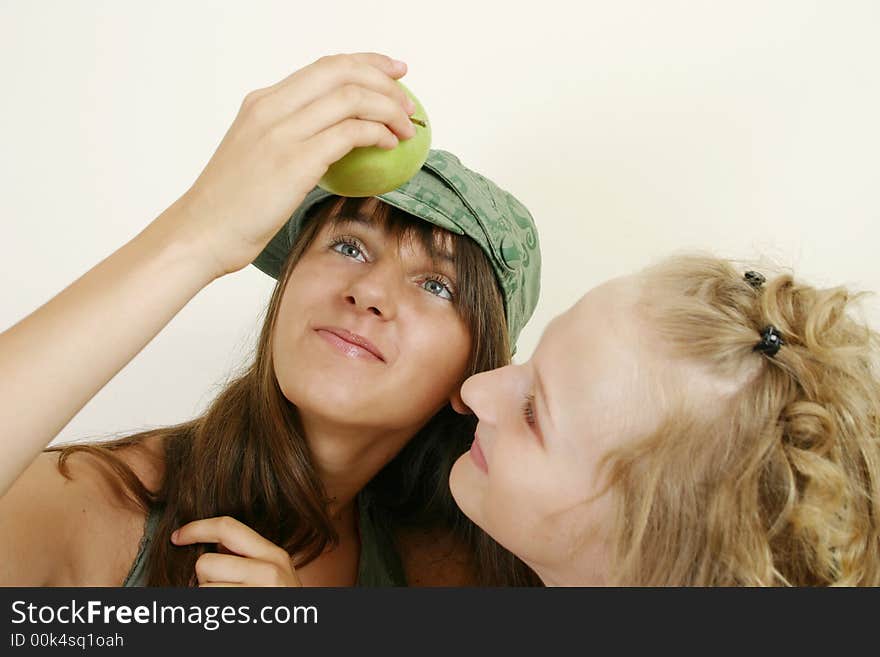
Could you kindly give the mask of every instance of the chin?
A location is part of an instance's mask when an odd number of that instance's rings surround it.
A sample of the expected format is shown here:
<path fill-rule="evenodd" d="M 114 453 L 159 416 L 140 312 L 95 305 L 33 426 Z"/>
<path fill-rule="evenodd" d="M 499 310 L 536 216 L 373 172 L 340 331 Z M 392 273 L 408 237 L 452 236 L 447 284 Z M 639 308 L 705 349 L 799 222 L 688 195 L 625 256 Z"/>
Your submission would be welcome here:
<path fill-rule="evenodd" d="M 368 409 L 376 406 L 375 399 L 371 394 L 369 398 L 360 393 L 364 388 L 359 382 L 349 379 L 346 383 L 337 377 L 298 371 L 285 385 L 279 380 L 279 384 L 286 398 L 298 408 L 307 409 L 322 415 L 342 415 L 358 412 L 358 409 Z"/>
<path fill-rule="evenodd" d="M 291 401 L 300 411 L 335 425 L 344 426 L 354 425 L 368 427 L 386 428 L 391 430 L 387 419 L 377 414 L 374 405 L 351 399 L 328 398 L 324 396 L 310 396 Z"/>

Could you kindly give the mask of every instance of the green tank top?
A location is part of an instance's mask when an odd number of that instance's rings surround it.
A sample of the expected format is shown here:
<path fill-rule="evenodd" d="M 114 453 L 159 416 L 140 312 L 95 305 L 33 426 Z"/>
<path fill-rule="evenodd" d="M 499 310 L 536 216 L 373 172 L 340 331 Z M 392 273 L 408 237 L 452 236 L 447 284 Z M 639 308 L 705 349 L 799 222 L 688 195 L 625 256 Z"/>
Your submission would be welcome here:
<path fill-rule="evenodd" d="M 361 541 L 358 568 L 357 586 L 364 587 L 407 586 L 402 565 L 389 532 L 376 522 L 370 505 L 359 494 L 357 498 L 358 512 L 358 527 Z M 128 574 L 123 582 L 122 587 L 145 587 L 146 578 L 146 563 L 161 511 L 156 507 L 152 507 L 146 519 L 144 533 L 141 539 L 138 552 Z"/>

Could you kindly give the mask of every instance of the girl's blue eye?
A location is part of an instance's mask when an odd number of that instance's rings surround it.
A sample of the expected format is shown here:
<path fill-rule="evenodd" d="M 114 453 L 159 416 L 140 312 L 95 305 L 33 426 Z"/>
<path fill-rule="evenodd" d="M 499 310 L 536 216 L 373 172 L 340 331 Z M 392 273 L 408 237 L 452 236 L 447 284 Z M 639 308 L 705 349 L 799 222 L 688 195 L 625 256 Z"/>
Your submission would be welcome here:
<path fill-rule="evenodd" d="M 332 249 L 345 256 L 354 259 L 364 261 L 362 249 L 351 241 L 341 240 L 332 245 Z"/>
<path fill-rule="evenodd" d="M 428 279 L 424 281 L 423 286 L 428 292 L 435 295 L 448 300 L 452 300 L 452 294 L 448 286 L 436 279 Z"/>

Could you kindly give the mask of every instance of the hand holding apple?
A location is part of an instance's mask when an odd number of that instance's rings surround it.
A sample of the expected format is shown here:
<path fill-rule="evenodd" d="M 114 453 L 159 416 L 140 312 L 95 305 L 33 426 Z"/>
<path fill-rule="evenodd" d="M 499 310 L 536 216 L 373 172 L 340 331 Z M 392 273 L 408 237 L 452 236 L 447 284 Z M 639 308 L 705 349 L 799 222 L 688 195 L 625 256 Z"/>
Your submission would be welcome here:
<path fill-rule="evenodd" d="M 354 148 L 393 149 L 416 132 L 409 114 L 416 109 L 396 80 L 406 74 L 406 65 L 378 53 L 326 56 L 271 86 L 249 93 L 220 145 L 192 186 L 182 195 L 173 212 L 160 217 L 164 230 L 173 231 L 188 248 L 190 259 L 213 278 L 245 267 L 257 256 L 328 169 Z"/>

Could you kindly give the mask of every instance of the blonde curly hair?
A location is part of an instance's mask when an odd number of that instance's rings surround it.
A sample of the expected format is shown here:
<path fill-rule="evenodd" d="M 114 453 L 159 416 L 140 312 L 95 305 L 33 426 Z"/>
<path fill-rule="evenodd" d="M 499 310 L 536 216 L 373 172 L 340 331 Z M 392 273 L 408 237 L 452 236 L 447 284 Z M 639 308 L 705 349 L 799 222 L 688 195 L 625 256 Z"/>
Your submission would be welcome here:
<path fill-rule="evenodd" d="M 862 294 L 851 294 L 845 288 L 819 289 L 800 283 L 787 273 L 768 274 L 764 287 L 754 288 L 732 262 L 704 255 L 674 256 L 644 271 L 639 314 L 677 362 L 698 366 L 718 381 L 727 382 L 730 393 L 710 396 L 683 378 L 684 401 L 666 403 L 660 429 L 607 455 L 604 463 L 617 514 L 612 544 L 613 583 L 624 585 L 743 585 L 747 586 L 880 585 L 880 384 L 878 380 L 878 334 L 848 312 Z M 777 328 L 785 345 L 772 358 L 754 349 L 767 325 Z"/>

